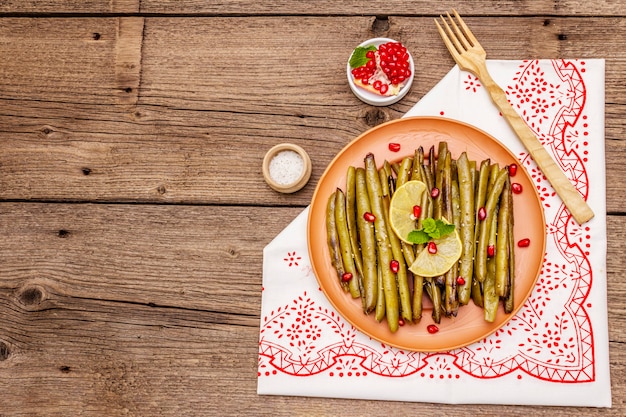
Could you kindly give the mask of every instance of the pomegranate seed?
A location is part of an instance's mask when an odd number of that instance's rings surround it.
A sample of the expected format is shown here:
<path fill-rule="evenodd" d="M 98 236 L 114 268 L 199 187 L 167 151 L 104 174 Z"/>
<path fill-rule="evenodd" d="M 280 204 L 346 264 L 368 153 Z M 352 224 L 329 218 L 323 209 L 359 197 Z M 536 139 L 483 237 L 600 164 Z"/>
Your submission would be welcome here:
<path fill-rule="evenodd" d="M 405 321 L 401 318 L 398 319 L 398 324 L 399 326 L 403 326 L 405 325 Z"/>
<path fill-rule="evenodd" d="M 478 220 L 482 221 L 486 219 L 487 215 L 485 207 L 480 207 L 478 211 Z"/>
<path fill-rule="evenodd" d="M 465 283 L 465 279 L 461 276 L 459 276 L 458 278 L 457 276 L 456 283 L 459 285 L 464 285 Z"/>
<path fill-rule="evenodd" d="M 366 55 L 367 58 L 372 59 L 376 56 L 375 55 L 374 51 L 371 51 L 371 50 L 367 52 Z"/>
<path fill-rule="evenodd" d="M 488 245 L 487 250 L 487 254 L 489 258 L 493 257 L 495 254 L 495 246 L 493 245 Z"/>
<path fill-rule="evenodd" d="M 374 222 L 376 219 L 375 215 L 369 212 L 367 212 L 363 214 L 364 219 L 368 222 Z"/>
<path fill-rule="evenodd" d="M 388 84 L 382 84 L 380 90 L 379 90 L 382 95 L 386 94 L 389 88 Z"/>
<path fill-rule="evenodd" d="M 528 247 L 530 244 L 530 239 L 526 238 L 525 238 L 518 241 L 518 247 Z"/>
<path fill-rule="evenodd" d="M 437 333 L 439 330 L 439 329 L 436 324 L 432 324 L 427 326 L 427 331 L 431 334 Z"/>
<path fill-rule="evenodd" d="M 345 272 L 342 276 L 342 281 L 347 282 L 351 280 L 353 276 L 352 273 L 348 272 Z"/>
<path fill-rule="evenodd" d="M 511 177 L 516 175 L 518 167 L 517 164 L 513 163 L 514 164 L 510 164 L 508 168 L 509 174 Z"/>
<path fill-rule="evenodd" d="M 377 90 L 380 91 L 382 84 L 383 83 L 379 80 L 377 80 L 373 83 L 373 87 Z"/>
<path fill-rule="evenodd" d="M 513 193 L 518 194 L 522 193 L 523 189 L 522 185 L 519 183 L 512 183 L 511 185 L 511 189 Z"/>
<path fill-rule="evenodd" d="M 428 252 L 431 254 L 436 254 L 437 252 L 437 246 L 435 242 L 434 241 L 430 241 L 428 244 Z"/>
<path fill-rule="evenodd" d="M 398 143 L 389 143 L 388 146 L 389 150 L 393 152 L 397 152 L 400 151 L 401 147 L 402 146 Z"/>
<path fill-rule="evenodd" d="M 399 263 L 396 259 L 390 261 L 390 270 L 394 273 L 398 273 L 400 264 Z"/>
<path fill-rule="evenodd" d="M 440 192 L 440 190 L 438 188 L 434 187 L 431 191 L 431 197 L 433 198 L 437 198 L 439 196 Z"/>
<path fill-rule="evenodd" d="M 418 219 L 420 217 L 421 213 L 421 206 L 417 205 L 414 205 L 413 208 L 413 215 L 414 219 Z"/>

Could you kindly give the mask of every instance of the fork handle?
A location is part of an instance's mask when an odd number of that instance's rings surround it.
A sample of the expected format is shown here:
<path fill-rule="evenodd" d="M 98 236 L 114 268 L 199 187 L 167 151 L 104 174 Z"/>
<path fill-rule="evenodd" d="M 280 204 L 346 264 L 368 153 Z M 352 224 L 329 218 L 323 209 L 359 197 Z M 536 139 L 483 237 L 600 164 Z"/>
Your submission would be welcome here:
<path fill-rule="evenodd" d="M 593 211 L 561 169 L 547 151 L 530 128 L 510 104 L 505 93 L 495 82 L 484 67 L 483 71 L 479 69 L 477 76 L 489 93 L 493 101 L 519 138 L 545 176 L 549 181 L 576 221 L 581 225 L 594 217 Z"/>

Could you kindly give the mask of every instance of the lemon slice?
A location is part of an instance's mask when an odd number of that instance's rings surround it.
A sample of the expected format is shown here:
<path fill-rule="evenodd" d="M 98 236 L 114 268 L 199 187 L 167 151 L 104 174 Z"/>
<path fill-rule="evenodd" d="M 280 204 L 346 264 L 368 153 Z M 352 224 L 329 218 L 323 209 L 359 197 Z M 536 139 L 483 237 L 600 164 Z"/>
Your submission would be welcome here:
<path fill-rule="evenodd" d="M 399 239 L 407 243 L 412 243 L 407 240 L 410 232 L 416 229 L 416 219 L 414 216 L 414 207 L 421 205 L 422 194 L 426 189 L 426 185 L 420 181 L 412 180 L 405 183 L 396 189 L 391 199 L 389 209 L 389 220 L 392 229 Z"/>
<path fill-rule="evenodd" d="M 417 256 L 414 262 L 409 268 L 410 271 L 419 276 L 426 277 L 433 277 L 443 275 L 459 260 L 462 253 L 462 243 L 456 229 L 451 233 L 439 239 L 434 239 L 433 241 L 436 247 L 436 253 L 431 253 L 427 244 L 424 248 Z"/>

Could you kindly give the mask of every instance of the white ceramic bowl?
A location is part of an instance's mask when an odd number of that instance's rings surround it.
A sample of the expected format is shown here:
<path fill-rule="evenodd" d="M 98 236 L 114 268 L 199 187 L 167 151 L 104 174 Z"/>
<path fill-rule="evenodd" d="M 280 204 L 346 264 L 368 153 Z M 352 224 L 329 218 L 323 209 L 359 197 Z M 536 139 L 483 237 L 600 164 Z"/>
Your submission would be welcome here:
<path fill-rule="evenodd" d="M 350 67 L 349 58 L 346 66 L 348 82 L 353 93 L 360 99 L 366 103 L 376 106 L 386 106 L 395 103 L 403 98 L 407 94 L 411 87 L 413 80 L 415 71 L 413 58 L 409 51 L 409 62 L 411 73 L 410 77 L 405 81 L 405 85 L 401 89 L 397 95 L 385 96 L 368 91 L 358 86 L 354 82 L 354 77 L 352 74 L 352 68 Z M 365 47 L 363 46 L 373 45 L 377 47 L 382 44 L 389 42 L 398 42 L 389 38 L 374 38 L 363 42 L 357 46 Z"/>

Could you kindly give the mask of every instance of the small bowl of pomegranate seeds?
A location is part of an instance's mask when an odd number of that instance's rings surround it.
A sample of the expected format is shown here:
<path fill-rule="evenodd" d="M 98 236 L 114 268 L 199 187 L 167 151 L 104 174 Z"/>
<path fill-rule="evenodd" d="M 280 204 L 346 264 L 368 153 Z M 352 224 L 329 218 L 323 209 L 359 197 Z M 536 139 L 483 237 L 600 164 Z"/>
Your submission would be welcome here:
<path fill-rule="evenodd" d="M 366 103 L 377 106 L 385 106 L 395 103 L 404 97 L 410 89 L 414 75 L 414 62 L 406 47 L 401 43 L 389 38 L 375 38 L 365 41 L 353 50 L 347 65 L 347 75 L 350 88 L 357 97 Z"/>

